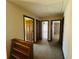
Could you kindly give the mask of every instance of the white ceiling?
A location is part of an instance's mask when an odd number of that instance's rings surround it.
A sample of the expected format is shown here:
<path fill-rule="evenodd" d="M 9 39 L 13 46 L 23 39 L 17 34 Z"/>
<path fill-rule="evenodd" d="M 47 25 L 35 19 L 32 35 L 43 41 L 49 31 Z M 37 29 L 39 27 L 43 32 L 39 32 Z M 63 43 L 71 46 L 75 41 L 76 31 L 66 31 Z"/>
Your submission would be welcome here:
<path fill-rule="evenodd" d="M 48 16 L 60 14 L 63 14 L 67 3 L 67 0 L 8 0 L 14 3 L 28 11 L 39 17 Z"/>

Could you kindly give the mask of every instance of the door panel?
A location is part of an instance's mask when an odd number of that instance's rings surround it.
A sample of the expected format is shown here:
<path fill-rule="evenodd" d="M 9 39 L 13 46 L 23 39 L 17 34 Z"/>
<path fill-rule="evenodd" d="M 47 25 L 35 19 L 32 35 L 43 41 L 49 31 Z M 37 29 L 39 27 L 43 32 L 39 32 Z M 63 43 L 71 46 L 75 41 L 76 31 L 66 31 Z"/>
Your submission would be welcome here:
<path fill-rule="evenodd" d="M 63 44 L 63 36 L 64 24 L 64 18 L 63 18 L 60 23 L 60 37 L 59 41 L 61 48 Z"/>
<path fill-rule="evenodd" d="M 24 35 L 25 39 L 26 40 L 33 41 L 34 37 L 34 32 L 33 19 L 32 18 L 24 17 L 24 28 L 25 26 L 24 31 L 25 29 L 24 33 L 25 31 L 25 37 Z"/>
<path fill-rule="evenodd" d="M 37 41 L 41 40 L 41 21 L 37 20 L 36 21 L 36 39 Z"/>

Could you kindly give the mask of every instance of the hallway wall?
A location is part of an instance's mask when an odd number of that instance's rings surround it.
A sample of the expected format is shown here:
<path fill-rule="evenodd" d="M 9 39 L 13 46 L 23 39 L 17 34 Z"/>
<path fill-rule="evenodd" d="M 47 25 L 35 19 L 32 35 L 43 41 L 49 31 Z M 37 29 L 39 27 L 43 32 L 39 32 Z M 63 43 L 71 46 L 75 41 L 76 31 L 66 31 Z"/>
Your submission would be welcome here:
<path fill-rule="evenodd" d="M 71 2 L 72 4 L 71 0 L 69 0 L 68 4 L 65 10 L 64 17 L 64 21 L 65 19 L 64 24 L 64 32 L 63 45 L 63 50 L 65 59 L 72 59 L 72 6 Z"/>
<path fill-rule="evenodd" d="M 20 7 L 8 1 L 6 1 L 6 13 L 7 11 L 6 16 L 6 21 L 7 19 L 6 24 L 6 33 L 7 31 L 6 37 L 6 41 L 7 47 L 6 45 L 7 51 L 7 59 L 9 59 L 10 52 L 11 40 L 13 38 L 17 38 L 24 39 L 24 35 L 23 22 L 23 15 L 35 17 L 33 18 L 36 18 L 33 14 L 27 11 L 26 11 Z"/>

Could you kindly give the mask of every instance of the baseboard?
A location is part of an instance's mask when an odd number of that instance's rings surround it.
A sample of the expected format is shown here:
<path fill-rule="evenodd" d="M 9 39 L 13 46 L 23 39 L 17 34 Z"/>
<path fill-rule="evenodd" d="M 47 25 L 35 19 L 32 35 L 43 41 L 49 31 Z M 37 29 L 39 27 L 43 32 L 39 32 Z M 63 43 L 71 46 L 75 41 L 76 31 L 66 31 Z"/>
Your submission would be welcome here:
<path fill-rule="evenodd" d="M 63 50 L 62 48 L 62 53 L 63 59 L 65 59 Z"/>

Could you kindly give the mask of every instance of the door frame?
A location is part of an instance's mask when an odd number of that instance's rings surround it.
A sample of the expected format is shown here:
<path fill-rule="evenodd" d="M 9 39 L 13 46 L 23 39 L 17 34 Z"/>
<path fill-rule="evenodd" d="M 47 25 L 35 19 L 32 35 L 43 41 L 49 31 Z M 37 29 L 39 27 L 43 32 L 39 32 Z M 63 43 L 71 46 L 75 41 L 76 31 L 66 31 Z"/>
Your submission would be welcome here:
<path fill-rule="evenodd" d="M 64 17 L 63 19 L 51 20 L 51 41 L 52 39 L 52 21 L 60 21 L 60 30 L 59 41 L 60 47 L 62 47 L 63 43 L 63 37 L 64 25 Z"/>
<path fill-rule="evenodd" d="M 42 22 L 39 20 L 36 19 L 36 42 L 42 39 Z M 39 30 L 41 31 L 39 31 L 39 39 L 37 38 L 37 22 L 39 22 L 39 28 L 40 28 Z M 40 28 L 41 27 L 41 28 Z"/>
<path fill-rule="evenodd" d="M 47 21 L 48 23 L 48 39 L 47 39 L 49 42 L 49 20 L 41 20 L 41 25 L 43 21 Z M 41 38 L 42 40 L 42 36 L 41 34 Z M 42 29 L 42 28 L 41 27 L 41 29 Z M 42 35 L 42 32 L 41 33 Z"/>
<path fill-rule="evenodd" d="M 24 42 L 26 40 L 25 37 L 25 21 L 24 17 L 25 17 L 29 18 L 33 20 L 33 43 L 34 41 L 34 37 L 35 39 L 34 34 L 34 18 L 24 15 L 23 16 L 23 23 L 24 35 Z"/>

